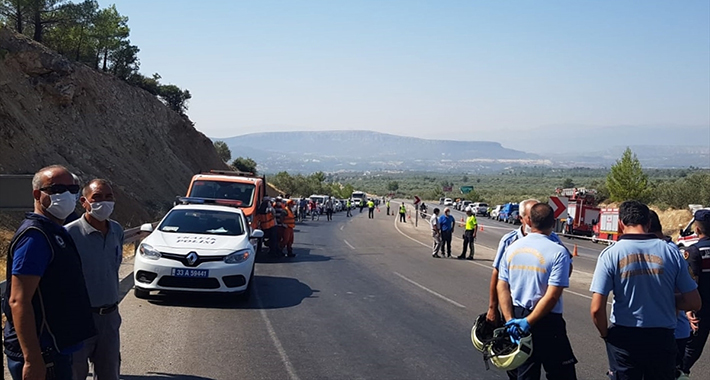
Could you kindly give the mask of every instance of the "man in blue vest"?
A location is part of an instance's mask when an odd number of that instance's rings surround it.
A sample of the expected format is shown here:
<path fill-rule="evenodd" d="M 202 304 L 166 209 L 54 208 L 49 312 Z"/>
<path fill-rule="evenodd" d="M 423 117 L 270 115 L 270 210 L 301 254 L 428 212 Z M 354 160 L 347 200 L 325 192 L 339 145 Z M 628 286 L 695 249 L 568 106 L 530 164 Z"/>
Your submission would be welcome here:
<path fill-rule="evenodd" d="M 95 329 L 88 295 L 78 252 L 73 240 L 62 225 L 66 217 L 74 210 L 79 187 L 68 170 L 60 165 L 45 167 L 37 172 L 32 180 L 34 203 L 34 212 L 28 214 L 11 241 L 8 256 L 7 286 L 2 306 L 7 320 L 4 332 L 4 346 L 8 361 L 8 369 L 13 379 L 72 379 L 71 355 L 81 347 L 83 341 L 95 335 Z"/>
<path fill-rule="evenodd" d="M 675 247 L 647 232 L 650 226 L 650 214 L 647 206 L 637 201 L 625 201 L 619 207 L 619 228 L 620 236 L 618 242 L 602 251 L 597 262 L 590 289 L 593 293 L 590 310 L 593 322 L 606 344 L 611 379 L 674 379 L 676 368 L 676 344 L 674 334 L 677 323 L 677 310 L 696 310 L 700 308 L 701 300 L 696 284 L 689 274 L 688 265 Z M 613 291 L 614 299 L 610 319 L 611 327 L 607 321 L 607 298 Z"/>
<path fill-rule="evenodd" d="M 685 257 L 689 264 L 698 285 L 698 290 L 702 300 L 702 305 L 700 309 L 689 313 L 690 321 L 693 328 L 694 332 L 687 344 L 682 366 L 681 370 L 685 374 L 689 374 L 691 368 L 700 357 L 702 353 L 710 332 L 710 210 L 704 209 L 696 211 L 694 218 L 694 229 L 699 238 L 699 242 L 685 249 Z"/>
<path fill-rule="evenodd" d="M 444 209 L 444 215 L 440 216 L 439 220 L 441 228 L 442 246 L 441 251 L 443 256 L 446 250 L 446 257 L 451 257 L 451 243 L 455 225 L 455 221 L 454 217 L 450 214 L 450 210 L 448 207 Z"/>

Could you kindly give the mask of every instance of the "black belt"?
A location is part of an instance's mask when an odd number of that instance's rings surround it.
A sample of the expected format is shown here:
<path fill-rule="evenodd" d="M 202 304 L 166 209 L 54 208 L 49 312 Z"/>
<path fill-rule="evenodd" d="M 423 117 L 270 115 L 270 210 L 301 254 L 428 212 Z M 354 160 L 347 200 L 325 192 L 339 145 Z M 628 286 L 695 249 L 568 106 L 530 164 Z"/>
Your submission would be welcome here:
<path fill-rule="evenodd" d="M 118 303 L 114 303 L 116 304 L 99 307 L 92 308 L 92 312 L 96 313 L 100 315 L 106 315 L 111 313 L 117 310 L 118 306 Z"/>

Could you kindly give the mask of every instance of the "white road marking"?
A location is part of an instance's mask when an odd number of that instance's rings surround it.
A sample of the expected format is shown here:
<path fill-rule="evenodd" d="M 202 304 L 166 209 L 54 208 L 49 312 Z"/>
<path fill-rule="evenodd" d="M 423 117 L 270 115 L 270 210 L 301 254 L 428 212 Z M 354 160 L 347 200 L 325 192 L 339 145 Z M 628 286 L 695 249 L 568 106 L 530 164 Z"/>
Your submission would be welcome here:
<path fill-rule="evenodd" d="M 345 240 L 343 240 L 345 244 L 351 248 L 352 250 L 356 250 L 357 249 L 350 244 L 350 243 Z"/>
<path fill-rule="evenodd" d="M 301 380 L 296 373 L 294 368 L 287 355 L 286 352 L 275 331 L 270 320 L 267 315 L 257 291 L 254 289 L 255 295 L 261 316 L 264 321 L 269 335 L 286 369 L 288 376 L 290 380 Z"/>
<path fill-rule="evenodd" d="M 344 225 L 341 225 L 340 228 L 341 231 L 343 231 Z"/>
<path fill-rule="evenodd" d="M 457 307 L 465 309 L 466 307 L 465 306 L 430 289 L 404 276 L 397 272 L 393 272 L 394 274 L 408 282 L 430 293 L 431 294 L 436 296 L 452 304 Z"/>

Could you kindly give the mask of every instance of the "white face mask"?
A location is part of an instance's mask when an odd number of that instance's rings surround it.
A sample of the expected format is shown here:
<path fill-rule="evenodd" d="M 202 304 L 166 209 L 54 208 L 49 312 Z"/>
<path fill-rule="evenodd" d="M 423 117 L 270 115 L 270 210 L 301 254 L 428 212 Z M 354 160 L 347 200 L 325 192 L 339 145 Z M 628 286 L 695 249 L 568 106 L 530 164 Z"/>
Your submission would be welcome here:
<path fill-rule="evenodd" d="M 73 212 L 75 208 L 76 204 L 76 200 L 75 195 L 68 191 L 63 192 L 65 193 L 57 194 L 51 194 L 50 197 L 51 203 L 49 207 L 47 207 L 47 211 L 56 218 L 63 220 Z"/>
<path fill-rule="evenodd" d="M 94 202 L 90 203 L 91 209 L 88 213 L 94 218 L 100 221 L 104 221 L 109 218 L 114 209 L 115 202 L 111 201 L 105 201 L 101 202 Z"/>

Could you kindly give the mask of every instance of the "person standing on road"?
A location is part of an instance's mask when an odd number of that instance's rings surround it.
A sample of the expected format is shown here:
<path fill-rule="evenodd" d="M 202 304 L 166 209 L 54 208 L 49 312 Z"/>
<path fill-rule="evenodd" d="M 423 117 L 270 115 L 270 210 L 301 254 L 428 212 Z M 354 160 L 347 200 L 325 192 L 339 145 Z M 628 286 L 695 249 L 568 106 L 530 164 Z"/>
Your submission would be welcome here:
<path fill-rule="evenodd" d="M 495 323 L 500 320 L 499 305 L 497 291 L 497 286 L 499 274 L 499 265 L 505 251 L 512 243 L 526 236 L 531 230 L 530 211 L 533 205 L 541 202 L 535 199 L 528 199 L 520 202 L 519 209 L 521 224 L 520 228 L 511 231 L 502 237 L 499 243 L 496 255 L 493 262 L 493 269 L 489 289 L 489 307 L 486 318 L 490 322 Z M 557 235 L 552 231 L 547 237 L 552 241 L 558 244 L 567 250 Z M 513 380 L 517 379 L 517 369 L 506 371 L 509 379 Z"/>
<path fill-rule="evenodd" d="M 264 196 L 261 203 L 257 209 L 252 222 L 252 228 L 262 230 L 264 233 L 264 238 L 268 239 L 270 252 L 274 253 L 276 249 L 274 246 L 278 244 L 276 226 L 275 211 L 271 204 L 271 200 L 269 196 Z M 263 239 L 260 239 L 257 249 L 258 253 L 261 249 Z"/>
<path fill-rule="evenodd" d="M 403 222 L 406 223 L 406 207 L 404 203 L 402 203 L 399 208 L 399 222 Z"/>
<path fill-rule="evenodd" d="M 386 210 L 388 217 L 390 214 L 390 202 L 389 198 L 386 202 Z"/>
<path fill-rule="evenodd" d="M 352 204 L 351 199 L 347 199 L 346 202 L 346 217 L 351 217 L 352 215 L 351 211 L 352 207 Z"/>
<path fill-rule="evenodd" d="M 433 241 L 433 258 L 440 258 L 439 254 L 438 254 L 442 247 L 441 225 L 439 219 L 439 210 L 440 209 L 436 208 L 433 210 L 433 214 L 430 219 L 430 225 L 432 233 Z"/>
<path fill-rule="evenodd" d="M 455 226 L 455 220 L 453 216 L 452 216 L 448 207 L 444 208 L 444 215 L 440 216 L 439 220 L 441 228 L 442 242 L 442 257 L 446 251 L 446 257 L 451 257 L 451 251 L 452 253 L 451 244 L 452 238 Z"/>
<path fill-rule="evenodd" d="M 367 203 L 368 209 L 368 218 L 370 219 L 374 219 L 374 215 L 375 203 L 374 201 L 370 199 Z"/>
<path fill-rule="evenodd" d="M 691 246 L 685 249 L 685 257 L 690 266 L 694 278 L 698 284 L 698 288 L 702 301 L 702 307 L 699 309 L 687 309 L 692 310 L 688 314 L 694 333 L 690 338 L 687 344 L 681 369 L 684 374 L 689 374 L 692 367 L 700 357 L 702 353 L 710 332 L 710 210 L 696 210 L 694 217 L 694 229 L 699 238 L 698 242 Z"/>
<path fill-rule="evenodd" d="M 456 258 L 461 259 L 473 260 L 475 251 L 474 243 L 477 233 L 477 220 L 471 208 L 467 206 L 465 210 L 467 216 L 465 224 L 465 231 L 463 237 L 463 250 L 461 254 Z M 466 253 L 470 245 L 470 253 L 468 257 L 466 257 Z"/>
<path fill-rule="evenodd" d="M 286 255 L 288 257 L 295 257 L 292 246 L 294 241 L 295 217 L 291 209 L 293 205 L 293 201 L 289 199 L 286 202 L 286 206 L 283 210 L 283 220 L 280 228 L 281 230 L 280 237 L 281 235 L 280 248 L 281 252 L 285 247 L 287 252 Z"/>
<path fill-rule="evenodd" d="M 308 206 L 308 201 L 306 198 L 302 198 L 299 202 L 299 219 L 301 222 L 305 220 Z"/>
<path fill-rule="evenodd" d="M 97 330 L 97 335 L 85 341 L 82 349 L 74 353 L 72 359 L 74 379 L 85 379 L 89 371 L 88 360 L 93 363 L 94 378 L 100 380 L 118 380 L 120 372 L 120 333 L 121 318 L 118 311 L 119 295 L 119 269 L 122 259 L 124 236 L 122 226 L 109 218 L 114 208 L 114 194 L 108 181 L 103 179 L 93 179 L 84 188 L 80 200 L 86 212 L 79 219 L 67 225 L 66 228 L 76 244 L 82 262 L 82 266 L 93 314 L 93 320 Z"/>
<path fill-rule="evenodd" d="M 96 334 L 80 257 L 73 239 L 62 225 L 66 217 L 75 209 L 76 195 L 80 189 L 69 172 L 64 166 L 54 165 L 39 170 L 34 176 L 32 181 L 34 204 L 34 213 L 28 213 L 12 239 L 8 251 L 7 285 L 2 302 L 2 308 L 7 320 L 4 331 L 4 347 L 10 374 L 14 380 L 26 379 L 39 380 L 50 378 L 64 380 L 72 379 L 71 355 L 81 348 L 82 343 Z"/>
<path fill-rule="evenodd" d="M 326 200 L 325 203 L 325 207 L 327 219 L 328 221 L 332 221 L 333 209 L 333 202 L 332 197 L 329 196 Z"/>
<path fill-rule="evenodd" d="M 359 212 L 362 213 L 364 208 L 366 204 L 365 205 L 365 201 L 364 199 L 360 199 L 359 202 L 359 208 L 360 208 Z M 369 199 L 368 200 L 369 202 Z"/>
<path fill-rule="evenodd" d="M 555 223 L 554 212 L 548 204 L 539 203 L 532 206 L 530 213 L 531 232 L 508 247 L 501 261 L 497 291 L 504 320 L 512 337 L 519 339 L 522 333 L 531 333 L 534 348 L 532 354 L 524 364 L 517 368 L 517 378 L 521 380 L 539 380 L 541 376 L 541 365 L 545 370 L 547 380 L 576 380 L 575 366 L 577 362 L 567 335 L 563 311 L 562 293 L 569 285 L 570 257 L 566 249 L 548 239 Z"/>
<path fill-rule="evenodd" d="M 689 341 L 691 333 L 691 327 L 685 311 L 681 310 L 677 312 L 677 323 L 674 334 L 676 345 L 676 380 L 685 380 L 689 379 L 688 374 L 682 372 L 681 370 L 687 342 Z M 658 238 L 666 242 L 674 248 L 677 248 L 670 237 L 664 235 L 658 214 L 654 210 L 649 210 L 650 221 L 648 233 L 653 234 Z"/>
<path fill-rule="evenodd" d="M 676 369 L 674 332 L 677 325 L 677 310 L 696 310 L 700 308 L 701 300 L 696 284 L 691 277 L 687 264 L 681 257 L 677 249 L 647 232 L 650 224 L 649 208 L 638 201 L 625 201 L 619 207 L 619 230 L 621 234 L 617 242 L 602 251 L 597 262 L 590 288 L 593 293 L 590 310 L 593 322 L 606 344 L 610 371 L 609 376 L 614 379 L 674 379 Z M 607 300 L 610 292 L 615 295 L 609 325 L 607 321 Z"/>

